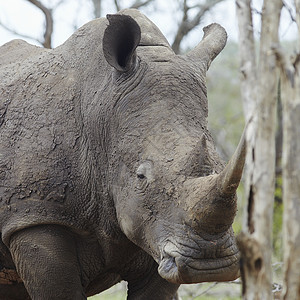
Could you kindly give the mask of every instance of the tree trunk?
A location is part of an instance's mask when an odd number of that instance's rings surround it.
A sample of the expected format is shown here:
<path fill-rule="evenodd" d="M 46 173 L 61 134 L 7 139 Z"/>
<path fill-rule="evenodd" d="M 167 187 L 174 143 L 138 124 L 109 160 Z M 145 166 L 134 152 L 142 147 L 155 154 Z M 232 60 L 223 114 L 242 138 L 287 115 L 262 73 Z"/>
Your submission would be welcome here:
<path fill-rule="evenodd" d="M 282 94 L 284 101 L 284 127 L 283 150 L 283 190 L 284 212 L 284 256 L 285 282 L 284 295 L 283 299 L 300 299 L 300 226 L 299 222 L 300 218 L 300 76 L 299 69 L 300 65 L 298 61 L 298 68 L 294 68 L 294 72 L 291 79 L 287 78 L 286 73 L 283 79 L 283 85 Z"/>
<path fill-rule="evenodd" d="M 241 60 L 242 82 L 242 95 L 244 103 L 244 110 L 253 115 L 245 114 L 248 122 L 247 135 L 247 157 L 248 169 L 246 176 L 248 206 L 247 207 L 244 232 L 237 238 L 241 253 L 241 272 L 243 284 L 243 299 L 272 299 L 272 283 L 271 268 L 272 242 L 271 238 L 272 234 L 275 170 L 275 136 L 277 88 L 276 63 L 275 55 L 271 51 L 273 44 L 278 42 L 278 30 L 282 0 L 265 0 L 262 15 L 262 21 L 260 43 L 259 63 L 256 67 L 252 27 L 251 1 L 242 1 L 236 0 L 240 34 Z M 242 44 L 250 37 L 250 48 Z"/>
<path fill-rule="evenodd" d="M 282 80 L 283 121 L 283 191 L 284 213 L 284 223 L 283 227 L 284 237 L 284 286 L 282 294 L 282 299 L 300 299 L 300 204 L 300 51 L 300 40 L 299 38 L 298 53 L 295 57 L 286 57 L 284 52 L 277 49 L 279 64 L 281 68 Z M 300 0 L 296 0 L 297 22 L 299 35 L 300 31 Z"/>

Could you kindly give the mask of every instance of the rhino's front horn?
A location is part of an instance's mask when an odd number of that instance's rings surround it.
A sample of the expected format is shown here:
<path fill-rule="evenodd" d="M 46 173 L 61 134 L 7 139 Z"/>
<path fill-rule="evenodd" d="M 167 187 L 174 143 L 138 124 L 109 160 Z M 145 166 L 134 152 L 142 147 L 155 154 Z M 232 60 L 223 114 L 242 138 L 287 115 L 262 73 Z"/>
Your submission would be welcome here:
<path fill-rule="evenodd" d="M 197 231 L 205 231 L 213 234 L 227 231 L 231 226 L 236 213 L 236 190 L 241 179 L 245 160 L 246 150 L 245 134 L 243 134 L 236 151 L 227 165 L 221 173 L 187 180 L 185 183 L 187 193 L 186 202 L 186 211 L 189 212 L 186 221 Z"/>
<path fill-rule="evenodd" d="M 245 131 L 241 138 L 238 146 L 235 152 L 223 171 L 218 175 L 218 189 L 222 195 L 226 198 L 231 195 L 235 193 L 241 179 L 243 171 L 245 161 L 246 151 L 246 146 Z"/>

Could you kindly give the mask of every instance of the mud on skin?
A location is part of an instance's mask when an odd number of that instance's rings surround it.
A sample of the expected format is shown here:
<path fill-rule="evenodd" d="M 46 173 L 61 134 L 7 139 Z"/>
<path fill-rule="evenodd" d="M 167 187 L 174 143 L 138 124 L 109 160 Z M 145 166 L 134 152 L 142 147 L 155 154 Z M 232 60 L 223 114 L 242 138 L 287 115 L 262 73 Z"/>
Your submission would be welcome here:
<path fill-rule="evenodd" d="M 88 23 L 75 32 L 63 45 L 51 50 L 39 48 L 18 40 L 2 45 L 0 53 L 0 254 L 0 298 L 4 300 L 13 299 L 83 299 L 107 289 L 121 280 L 128 280 L 128 299 L 175 299 L 179 284 L 186 283 L 232 280 L 239 276 L 238 265 L 239 256 L 231 226 L 236 212 L 236 189 L 240 180 L 244 164 L 245 146 L 243 137 L 232 158 L 226 165 L 220 160 L 207 127 L 207 97 L 205 79 L 209 66 L 225 45 L 227 37 L 225 30 L 219 24 L 212 24 L 204 28 L 204 37 L 196 47 L 184 56 L 176 55 L 158 28 L 139 11 L 129 9 Z"/>

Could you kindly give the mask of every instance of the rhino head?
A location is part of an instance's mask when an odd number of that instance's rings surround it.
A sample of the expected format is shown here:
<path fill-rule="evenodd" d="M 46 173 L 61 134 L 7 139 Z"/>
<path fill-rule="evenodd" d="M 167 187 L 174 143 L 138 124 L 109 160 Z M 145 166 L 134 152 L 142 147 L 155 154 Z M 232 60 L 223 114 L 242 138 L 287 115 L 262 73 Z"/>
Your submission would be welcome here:
<path fill-rule="evenodd" d="M 127 238 L 151 255 L 157 263 L 159 274 L 168 281 L 179 284 L 209 281 L 228 281 L 239 277 L 239 256 L 232 228 L 232 224 L 236 213 L 236 192 L 242 173 L 245 155 L 245 145 L 243 137 L 229 163 L 225 166 L 217 154 L 212 137 L 207 128 L 207 100 L 205 80 L 206 74 L 211 62 L 225 46 L 227 38 L 225 30 L 217 23 L 204 28 L 204 37 L 197 47 L 185 55 L 181 56 L 174 53 L 164 37 L 150 21 L 136 12 L 128 12 L 108 16 L 109 23 L 105 31 L 103 41 L 103 50 L 105 58 L 112 70 L 113 94 L 111 114 L 112 121 L 109 131 L 110 148 L 109 152 L 110 188 L 120 228 Z"/>

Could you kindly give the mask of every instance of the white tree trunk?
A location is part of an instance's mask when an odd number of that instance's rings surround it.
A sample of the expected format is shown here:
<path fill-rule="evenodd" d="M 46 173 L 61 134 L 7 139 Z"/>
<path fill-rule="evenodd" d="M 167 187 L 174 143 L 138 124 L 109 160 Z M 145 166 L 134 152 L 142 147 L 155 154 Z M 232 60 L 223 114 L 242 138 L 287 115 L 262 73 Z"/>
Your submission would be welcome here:
<path fill-rule="evenodd" d="M 283 190 L 284 212 L 284 266 L 285 282 L 283 295 L 283 299 L 300 299 L 300 211 L 300 75 L 299 71 L 300 65 L 298 62 L 298 71 L 295 67 L 292 81 L 284 76 L 282 84 L 283 114 Z"/>
<path fill-rule="evenodd" d="M 277 87 L 276 62 L 275 56 L 271 49 L 274 43 L 278 43 L 278 32 L 280 13 L 282 5 L 282 0 L 265 0 L 262 15 L 259 61 L 257 66 L 255 62 L 255 51 L 253 39 L 252 26 L 251 1 L 236 0 L 240 34 L 240 41 L 242 81 L 242 94 L 245 111 L 250 111 L 250 116 L 246 114 L 246 119 L 249 123 L 247 130 L 247 157 L 246 161 L 248 170 L 246 174 L 247 194 L 248 204 L 246 214 L 246 227 L 237 240 L 241 251 L 242 262 L 241 272 L 243 283 L 243 298 L 248 300 L 257 299 L 273 299 L 271 286 L 272 282 L 271 269 L 272 243 L 271 239 L 272 233 L 275 169 L 275 146 L 276 112 Z"/>
<path fill-rule="evenodd" d="M 293 57 L 287 57 L 277 49 L 278 58 L 281 69 L 282 79 L 283 120 L 283 191 L 284 213 L 284 223 L 283 227 L 284 235 L 284 286 L 282 294 L 282 299 L 286 300 L 291 299 L 300 299 L 300 50 L 300 40 L 299 38 L 298 54 Z M 300 0 L 295 0 L 297 15 L 298 34 L 300 34 Z"/>

